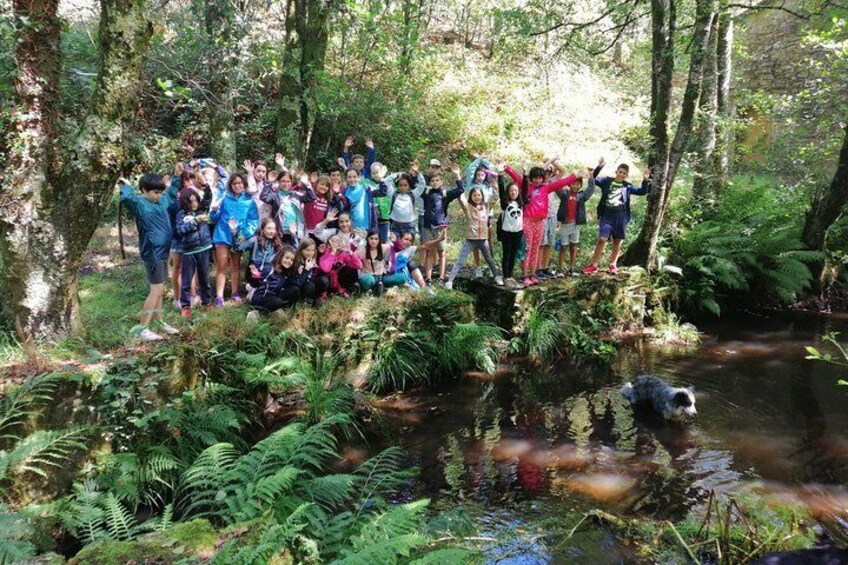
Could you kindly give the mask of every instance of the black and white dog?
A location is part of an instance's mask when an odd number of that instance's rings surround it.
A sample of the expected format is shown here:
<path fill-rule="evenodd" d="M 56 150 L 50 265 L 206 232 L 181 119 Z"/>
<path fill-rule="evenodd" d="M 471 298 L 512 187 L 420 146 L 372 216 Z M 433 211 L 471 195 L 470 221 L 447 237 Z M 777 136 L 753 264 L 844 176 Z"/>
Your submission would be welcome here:
<path fill-rule="evenodd" d="M 673 387 L 659 378 L 649 375 L 640 375 L 632 383 L 628 382 L 622 387 L 620 392 L 630 403 L 633 408 L 650 408 L 664 420 L 673 421 L 679 421 L 697 414 L 695 406 L 695 398 L 692 387 Z"/>

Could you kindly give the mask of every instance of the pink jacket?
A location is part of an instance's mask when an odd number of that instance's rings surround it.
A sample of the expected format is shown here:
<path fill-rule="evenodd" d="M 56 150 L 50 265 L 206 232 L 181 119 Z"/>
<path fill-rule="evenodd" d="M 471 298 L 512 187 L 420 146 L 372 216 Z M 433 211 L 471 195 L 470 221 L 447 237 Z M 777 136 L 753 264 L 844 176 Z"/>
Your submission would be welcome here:
<path fill-rule="evenodd" d="M 578 178 L 572 174 L 566 177 L 554 181 L 544 185 L 533 185 L 527 180 L 527 189 L 524 195 L 524 218 L 534 220 L 543 220 L 548 217 L 549 207 L 549 194 L 556 192 L 568 186 Z M 508 165 L 504 170 L 520 188 L 523 186 L 524 178 Z"/>
<path fill-rule="evenodd" d="M 336 265 L 340 263 L 343 265 L 357 270 L 362 268 L 362 261 L 358 255 L 345 251 L 335 254 L 334 254 L 329 251 L 323 254 L 319 260 L 319 265 L 322 271 L 326 273 L 331 273 Z"/>

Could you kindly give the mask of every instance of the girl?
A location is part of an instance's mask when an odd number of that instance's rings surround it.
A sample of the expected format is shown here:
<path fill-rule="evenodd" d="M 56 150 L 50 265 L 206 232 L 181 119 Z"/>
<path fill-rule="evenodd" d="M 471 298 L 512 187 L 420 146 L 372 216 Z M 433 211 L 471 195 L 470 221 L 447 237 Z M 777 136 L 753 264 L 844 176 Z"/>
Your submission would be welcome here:
<path fill-rule="evenodd" d="M 249 304 L 260 313 L 269 313 L 287 307 L 294 306 L 301 296 L 301 276 L 295 264 L 296 250 L 290 246 L 284 246 L 275 258 L 272 270 L 261 282 L 259 286 L 254 292 Z"/>
<path fill-rule="evenodd" d="M 283 245 L 278 233 L 277 226 L 272 217 L 261 220 L 257 234 L 237 246 L 240 252 L 251 249 L 251 255 L 249 264 L 245 274 L 246 283 L 255 288 L 273 269 L 273 264 L 275 257 Z"/>
<path fill-rule="evenodd" d="M 193 191 L 186 191 L 180 198 L 181 209 L 177 216 L 176 228 L 179 235 L 183 251 L 181 266 L 181 280 L 180 299 L 183 318 L 190 318 L 192 302 L 191 295 L 192 282 L 196 273 L 201 293 L 200 298 L 204 306 L 210 305 L 212 301 L 212 290 L 209 274 L 209 251 L 212 247 L 211 235 L 208 222 L 208 214 L 202 210 L 202 202 L 198 194 Z"/>
<path fill-rule="evenodd" d="M 314 187 L 315 198 L 304 203 L 304 215 L 307 234 L 314 234 L 318 225 L 325 219 L 334 199 L 331 189 L 329 176 L 320 176 L 316 181 Z"/>
<path fill-rule="evenodd" d="M 386 287 L 401 286 L 407 282 L 403 273 L 389 273 L 391 254 L 391 245 L 381 243 L 379 232 L 373 230 L 367 233 L 367 237 L 357 251 L 363 265 L 359 274 L 360 285 L 364 291 L 373 291 L 376 296 L 381 296 Z"/>
<path fill-rule="evenodd" d="M 524 202 L 523 226 L 526 245 L 526 258 L 524 264 L 525 278 L 523 282 L 526 287 L 540 283 L 535 274 L 538 267 L 539 253 L 545 221 L 548 216 L 549 194 L 562 189 L 576 180 L 578 175 L 572 174 L 545 184 L 545 170 L 540 167 L 532 167 L 529 174 L 529 183 L 526 184 L 523 196 Z M 503 169 L 513 180 L 517 184 L 522 185 L 524 178 L 508 165 Z"/>
<path fill-rule="evenodd" d="M 320 240 L 327 241 L 333 235 L 339 235 L 342 237 L 345 249 L 352 251 L 358 249 L 363 241 L 363 237 L 367 232 L 360 230 L 354 230 L 351 218 L 348 213 L 343 213 L 339 214 L 334 210 L 331 209 L 324 221 L 320 222 L 316 228 L 315 236 Z M 326 227 L 333 222 L 337 223 L 338 228 L 332 228 Z"/>
<path fill-rule="evenodd" d="M 299 271 L 303 274 L 303 285 L 301 288 L 301 295 L 302 299 L 308 299 L 312 301 L 313 306 L 320 307 L 326 297 L 327 291 L 330 283 L 328 275 L 322 272 L 318 265 L 318 248 L 314 240 L 310 238 L 305 238 L 301 243 L 297 251 L 296 261 L 298 266 Z"/>
<path fill-rule="evenodd" d="M 505 284 L 512 289 L 521 288 L 522 285 L 513 278 L 514 268 L 523 235 L 523 204 L 520 187 L 514 183 L 507 181 L 503 178 L 499 178 L 499 189 L 502 212 L 499 218 L 497 226 L 498 239 L 501 243 L 503 248 L 502 265 L 503 275 L 506 279 Z"/>
<path fill-rule="evenodd" d="M 358 270 L 362 268 L 362 263 L 360 257 L 349 250 L 345 245 L 341 235 L 335 234 L 328 239 L 328 250 L 319 258 L 319 265 L 322 271 L 328 275 L 330 283 L 329 290 L 337 293 L 344 297 L 348 297 L 351 292 L 355 291 L 358 285 Z"/>
<path fill-rule="evenodd" d="M 175 168 L 175 174 L 171 181 L 178 187 L 178 197 L 169 208 L 169 214 L 174 228 L 169 259 L 172 267 L 171 279 L 174 296 L 174 308 L 182 308 L 180 294 L 182 286 L 181 271 L 182 257 L 184 253 L 180 235 L 176 229 L 177 223 L 177 216 L 181 208 L 180 199 L 185 195 L 192 192 L 202 198 L 199 213 L 207 213 L 213 196 L 211 187 L 207 186 L 205 177 L 198 171 L 194 171 L 190 166 L 179 163 Z M 192 291 L 192 302 L 196 305 L 199 301 Z M 192 287 L 196 287 L 197 281 L 193 281 Z"/>
<path fill-rule="evenodd" d="M 431 294 L 435 294 L 433 290 L 427 284 L 424 278 L 421 267 L 414 259 L 415 254 L 419 249 L 426 252 L 431 250 L 441 244 L 446 236 L 443 231 L 437 239 L 424 243 L 419 246 L 414 246 L 415 236 L 413 233 L 406 233 L 394 241 L 392 245 L 393 264 L 392 273 L 401 273 L 406 280 L 407 286 L 412 288 L 425 290 Z"/>
<path fill-rule="evenodd" d="M 479 187 L 473 187 L 466 198 L 465 194 L 459 198 L 468 220 L 465 239 L 458 258 L 452 269 L 445 286 L 448 289 L 452 289 L 454 280 L 467 259 L 472 249 L 480 249 L 482 254 L 494 276 L 495 284 L 500 286 L 504 284 L 503 278 L 497 274 L 497 270 L 488 245 L 488 230 L 489 212 L 488 207 L 485 203 L 483 194 Z"/>
<path fill-rule="evenodd" d="M 270 206 L 269 216 L 276 221 L 280 237 L 287 243 L 295 245 L 306 235 L 306 224 L 303 209 L 304 202 L 315 200 L 315 195 L 309 183 L 308 177 L 303 175 L 296 186 L 293 186 L 291 173 L 284 171 L 279 178 L 279 182 L 276 188 L 271 184 L 266 184 L 261 193 L 260 200 L 266 205 Z"/>
<path fill-rule="evenodd" d="M 241 259 L 241 252 L 235 246 L 253 236 L 258 226 L 259 214 L 256 204 L 250 195 L 246 193 L 246 180 L 242 174 L 234 174 L 230 178 L 226 195 L 211 212 L 211 217 L 216 224 L 212 239 L 215 250 L 216 274 L 216 290 L 215 307 L 223 306 L 223 296 L 227 273 L 229 269 L 232 300 L 237 303 L 241 302 L 239 291 Z"/>
<path fill-rule="evenodd" d="M 465 188 L 467 196 L 471 188 L 477 187 L 481 190 L 484 202 L 491 211 L 493 202 L 493 187 L 490 181 L 494 180 L 494 174 L 491 163 L 484 157 L 473 153 L 474 159 L 466 168 L 465 173 Z M 474 277 L 479 279 L 482 275 L 480 252 L 476 247 L 473 251 L 474 265 Z M 493 249 L 494 242 L 493 237 L 493 232 L 490 221 L 488 233 L 488 238 L 490 250 Z"/>
<path fill-rule="evenodd" d="M 386 194 L 390 199 L 390 229 L 395 236 L 399 237 L 404 233 L 410 232 L 417 233 L 418 229 L 417 220 L 418 215 L 415 204 L 416 198 L 420 197 L 426 187 L 423 183 L 418 183 L 413 191 L 414 177 L 404 172 L 396 180 L 394 190 L 390 191 L 387 183 L 381 182 L 380 189 L 377 194 Z"/>

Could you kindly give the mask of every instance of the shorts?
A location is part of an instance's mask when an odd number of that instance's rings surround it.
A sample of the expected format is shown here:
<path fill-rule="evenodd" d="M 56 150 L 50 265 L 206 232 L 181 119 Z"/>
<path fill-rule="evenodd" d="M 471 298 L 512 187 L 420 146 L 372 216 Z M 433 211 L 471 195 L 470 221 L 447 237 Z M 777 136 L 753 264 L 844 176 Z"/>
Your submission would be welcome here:
<path fill-rule="evenodd" d="M 629 222 L 629 219 L 626 214 L 617 214 L 613 216 L 602 216 L 599 220 L 599 237 L 605 239 L 613 239 L 624 240 L 625 238 L 626 227 Z"/>
<path fill-rule="evenodd" d="M 436 240 L 440 238 L 443 232 L 441 230 L 427 228 L 425 227 L 423 232 L 421 241 L 424 243 Z M 447 237 L 442 241 L 435 247 L 442 252 L 446 249 Z M 444 232 L 447 236 L 447 228 Z"/>
<path fill-rule="evenodd" d="M 153 285 L 158 284 L 163 284 L 167 278 L 168 266 L 168 260 L 155 260 L 153 261 L 144 261 L 145 268 L 149 284 Z"/>
<path fill-rule="evenodd" d="M 548 218 L 544 220 L 543 233 L 541 243 L 542 246 L 552 246 L 557 239 L 556 228 L 557 220 L 554 218 Z"/>
<path fill-rule="evenodd" d="M 412 233 L 413 235 L 417 235 L 417 227 L 415 222 L 406 223 L 396 222 L 392 221 L 390 227 L 391 232 L 398 238 L 407 233 Z"/>
<path fill-rule="evenodd" d="M 181 254 L 185 252 L 184 251 L 182 244 L 180 240 L 176 238 L 172 238 L 170 249 L 170 253 L 177 253 Z"/>
<path fill-rule="evenodd" d="M 560 244 L 564 247 L 568 244 L 578 244 L 580 237 L 580 225 L 573 223 L 568 224 L 563 224 L 560 231 Z"/>

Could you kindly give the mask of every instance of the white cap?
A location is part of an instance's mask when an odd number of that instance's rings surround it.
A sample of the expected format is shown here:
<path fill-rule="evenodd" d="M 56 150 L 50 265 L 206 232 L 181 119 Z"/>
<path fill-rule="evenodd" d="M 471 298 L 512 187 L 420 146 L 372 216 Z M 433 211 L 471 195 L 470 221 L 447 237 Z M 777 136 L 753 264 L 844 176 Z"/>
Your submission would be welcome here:
<path fill-rule="evenodd" d="M 440 167 L 442 166 L 440 161 L 437 159 L 431 159 L 429 163 L 430 166 Z"/>

